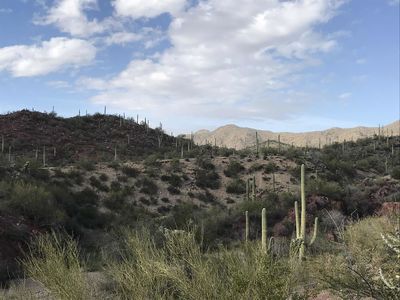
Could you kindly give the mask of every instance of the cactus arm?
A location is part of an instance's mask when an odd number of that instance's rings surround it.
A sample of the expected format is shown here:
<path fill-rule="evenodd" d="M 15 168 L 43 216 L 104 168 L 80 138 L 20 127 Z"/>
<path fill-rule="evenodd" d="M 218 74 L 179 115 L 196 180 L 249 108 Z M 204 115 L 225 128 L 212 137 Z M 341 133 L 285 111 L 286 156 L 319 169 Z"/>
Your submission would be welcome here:
<path fill-rule="evenodd" d="M 317 237 L 318 227 L 318 217 L 316 217 L 314 223 L 313 235 L 309 245 L 312 246 L 315 241 Z"/>
<path fill-rule="evenodd" d="M 305 251 L 305 247 L 304 240 L 305 242 L 306 220 L 306 209 L 305 188 L 305 179 L 304 181 L 305 173 L 305 167 L 303 163 L 301 166 L 301 219 L 300 234 L 301 244 L 299 254 L 299 259 L 302 260 Z"/>
<path fill-rule="evenodd" d="M 266 253 L 267 249 L 267 227 L 266 212 L 266 208 L 263 208 L 262 211 L 262 242 L 261 240 L 262 246 L 262 251 Z"/>
<path fill-rule="evenodd" d="M 298 205 L 298 201 L 295 201 L 294 207 L 295 209 L 295 221 L 296 235 L 296 239 L 299 239 L 300 237 L 300 223 L 299 216 Z"/>
<path fill-rule="evenodd" d="M 249 238 L 249 220 L 248 211 L 246 211 L 245 214 L 245 220 L 246 218 L 245 223 L 246 221 L 245 226 L 246 226 L 245 229 L 245 241 L 248 242 Z"/>

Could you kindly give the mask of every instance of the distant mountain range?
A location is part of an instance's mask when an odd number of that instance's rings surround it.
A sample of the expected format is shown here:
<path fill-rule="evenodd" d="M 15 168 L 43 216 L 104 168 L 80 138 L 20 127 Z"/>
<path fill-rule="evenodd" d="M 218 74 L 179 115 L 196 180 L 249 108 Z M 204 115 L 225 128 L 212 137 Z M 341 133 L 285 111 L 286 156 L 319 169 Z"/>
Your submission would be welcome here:
<path fill-rule="evenodd" d="M 239 127 L 235 125 L 228 125 L 220 127 L 213 131 L 205 130 L 199 130 L 193 134 L 194 141 L 200 145 L 208 143 L 219 146 L 224 146 L 237 149 L 241 149 L 255 145 L 256 137 L 257 132 L 260 143 L 264 143 L 268 141 L 277 141 L 279 136 L 282 143 L 298 146 L 305 146 L 316 147 L 331 143 L 338 142 L 349 141 L 372 136 L 380 131 L 381 135 L 388 136 L 393 135 L 400 136 L 400 121 L 396 121 L 388 125 L 380 127 L 366 127 L 344 128 L 333 128 L 321 131 L 316 131 L 299 133 L 281 132 L 276 132 Z"/>

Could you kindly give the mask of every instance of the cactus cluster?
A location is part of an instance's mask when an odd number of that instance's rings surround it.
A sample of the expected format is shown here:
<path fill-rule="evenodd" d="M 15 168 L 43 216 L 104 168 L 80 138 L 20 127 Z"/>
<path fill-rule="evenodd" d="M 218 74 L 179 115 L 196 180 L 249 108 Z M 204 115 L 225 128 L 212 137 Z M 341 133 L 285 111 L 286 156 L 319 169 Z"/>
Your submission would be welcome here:
<path fill-rule="evenodd" d="M 254 201 L 256 200 L 256 183 L 255 176 L 251 177 L 253 178 L 248 178 L 246 184 L 246 200 L 249 201 L 250 201 L 250 199 Z"/>

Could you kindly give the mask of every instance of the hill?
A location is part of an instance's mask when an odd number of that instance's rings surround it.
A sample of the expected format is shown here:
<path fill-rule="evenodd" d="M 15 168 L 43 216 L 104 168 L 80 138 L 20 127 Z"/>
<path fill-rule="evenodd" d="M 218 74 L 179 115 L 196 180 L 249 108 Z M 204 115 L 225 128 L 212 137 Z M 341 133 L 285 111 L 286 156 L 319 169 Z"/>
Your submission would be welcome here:
<path fill-rule="evenodd" d="M 280 132 L 276 132 L 239 127 L 232 124 L 217 128 L 214 131 L 202 130 L 195 132 L 193 136 L 195 143 L 202 145 L 209 143 L 213 144 L 215 143 L 219 146 L 225 146 L 229 148 L 240 149 L 255 145 L 255 137 L 257 132 L 260 143 L 264 143 L 269 140 L 273 141 L 277 141 L 279 136 L 282 143 L 302 147 L 308 146 L 313 147 L 323 146 L 337 142 L 350 141 L 370 137 L 381 132 L 381 135 L 386 136 L 400 135 L 400 121 L 396 121 L 379 129 L 379 127 L 366 127 L 344 128 L 333 128 L 322 131 L 317 131 L 300 133 Z"/>
<path fill-rule="evenodd" d="M 13 160 L 23 157 L 33 159 L 41 159 L 46 148 L 46 160 L 51 163 L 70 162 L 85 159 L 97 161 L 109 161 L 113 159 L 116 153 L 120 159 L 133 159 L 156 152 L 162 152 L 175 151 L 179 143 L 175 138 L 164 133 L 161 128 L 152 129 L 143 121 L 138 124 L 138 120 L 126 119 L 120 116 L 98 114 L 87 116 L 78 116 L 70 118 L 59 117 L 52 113 L 48 114 L 26 110 L 0 115 L 0 137 L 2 141 L 2 154 L 9 154 Z"/>

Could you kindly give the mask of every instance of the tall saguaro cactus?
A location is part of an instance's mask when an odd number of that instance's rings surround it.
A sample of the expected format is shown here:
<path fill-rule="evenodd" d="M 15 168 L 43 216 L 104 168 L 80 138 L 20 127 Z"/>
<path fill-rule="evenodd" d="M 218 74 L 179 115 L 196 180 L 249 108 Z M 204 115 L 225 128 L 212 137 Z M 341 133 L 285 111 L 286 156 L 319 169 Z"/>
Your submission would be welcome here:
<path fill-rule="evenodd" d="M 259 157 L 259 144 L 258 133 L 256 130 L 256 156 Z"/>
<path fill-rule="evenodd" d="M 249 238 L 249 218 L 248 211 L 246 211 L 245 214 L 245 241 L 248 242 Z"/>
<path fill-rule="evenodd" d="M 278 135 L 278 153 L 281 153 L 281 137 L 282 136 Z"/>
<path fill-rule="evenodd" d="M 267 251 L 267 225 L 266 212 L 266 208 L 263 208 L 262 211 L 261 222 L 262 230 L 262 237 L 261 241 L 262 247 L 262 251 L 265 252 Z"/>
<path fill-rule="evenodd" d="M 2 134 L 1 141 L 1 152 L 4 153 L 4 149 L 5 145 L 4 137 Z"/>
<path fill-rule="evenodd" d="M 299 255 L 299 259 L 302 260 L 304 256 L 305 251 L 306 239 L 306 208 L 305 185 L 305 167 L 303 163 L 301 166 L 301 215 L 299 221 L 298 205 L 296 200 L 295 204 L 296 234 L 296 238 L 300 243 Z M 315 241 L 317 236 L 318 224 L 318 218 L 316 217 L 314 222 L 314 226 L 313 235 L 310 242 L 307 246 L 311 246 Z"/>
<path fill-rule="evenodd" d="M 43 166 L 46 167 L 46 146 L 44 146 L 43 149 Z"/>

